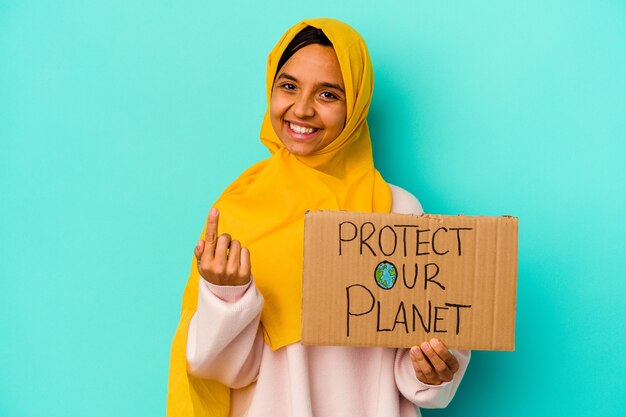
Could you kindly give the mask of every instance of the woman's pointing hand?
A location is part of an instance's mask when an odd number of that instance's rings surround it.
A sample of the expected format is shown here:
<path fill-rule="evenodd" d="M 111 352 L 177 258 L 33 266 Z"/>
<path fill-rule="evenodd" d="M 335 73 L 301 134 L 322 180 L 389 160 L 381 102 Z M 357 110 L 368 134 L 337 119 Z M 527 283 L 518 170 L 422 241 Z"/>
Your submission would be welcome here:
<path fill-rule="evenodd" d="M 222 234 L 218 237 L 217 233 L 218 229 L 219 212 L 216 208 L 212 208 L 209 213 L 207 219 L 205 236 L 204 240 L 200 239 L 195 247 L 194 252 L 197 263 L 197 268 L 201 276 L 207 281 L 216 285 L 224 285 L 237 286 L 247 284 L 250 280 L 251 269 L 250 262 L 250 255 L 247 248 L 242 248 L 240 242 L 236 240 L 232 240 L 230 235 L 226 233 Z"/>

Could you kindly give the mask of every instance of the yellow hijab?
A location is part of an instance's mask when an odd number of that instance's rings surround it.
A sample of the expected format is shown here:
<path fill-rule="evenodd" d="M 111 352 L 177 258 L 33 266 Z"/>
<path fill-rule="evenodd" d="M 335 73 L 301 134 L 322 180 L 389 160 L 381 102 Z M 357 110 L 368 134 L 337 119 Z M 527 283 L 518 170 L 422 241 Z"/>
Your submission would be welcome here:
<path fill-rule="evenodd" d="M 321 29 L 332 43 L 339 62 L 345 87 L 347 112 L 346 124 L 341 134 L 333 142 L 314 154 L 307 156 L 296 156 L 287 151 L 273 129 L 269 117 L 269 105 L 261 127 L 261 140 L 273 156 L 252 166 L 228 187 L 214 205 L 220 210 L 220 232 L 228 232 L 250 250 L 253 280 L 265 299 L 260 321 L 266 342 L 275 350 L 301 340 L 301 322 L 303 231 L 304 214 L 308 210 L 339 210 L 369 212 L 389 212 L 391 205 L 391 194 L 388 186 L 374 167 L 369 132 L 366 119 L 373 91 L 373 72 L 370 58 L 365 43 L 358 33 L 347 24 L 328 18 L 303 20 L 288 30 L 271 52 L 268 59 L 266 82 L 268 103 L 270 102 L 274 78 L 279 60 L 287 46 L 297 33 L 309 25 Z M 197 307 L 199 274 L 193 261 L 188 282 L 184 292 L 181 319 L 174 338 L 171 355 L 168 401 L 168 416 L 227 416 L 229 408 L 229 389 L 216 382 L 192 377 L 186 373 L 186 343 L 189 322 Z"/>

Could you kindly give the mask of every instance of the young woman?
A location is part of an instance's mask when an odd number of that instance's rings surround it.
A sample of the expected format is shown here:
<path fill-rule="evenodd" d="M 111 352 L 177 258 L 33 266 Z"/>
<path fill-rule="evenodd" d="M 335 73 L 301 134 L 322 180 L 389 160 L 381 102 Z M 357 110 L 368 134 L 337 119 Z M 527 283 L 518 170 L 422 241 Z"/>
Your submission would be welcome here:
<path fill-rule="evenodd" d="M 468 351 L 451 351 L 435 338 L 407 349 L 319 346 L 303 346 L 300 342 L 303 221 L 305 211 L 317 209 L 421 214 L 420 202 L 403 189 L 387 184 L 374 167 L 366 117 L 372 96 L 373 72 L 365 42 L 352 27 L 332 19 L 308 19 L 290 28 L 269 55 L 267 74 L 268 111 L 261 127 L 261 140 L 273 155 L 248 169 L 226 189 L 209 213 L 205 230 L 195 249 L 191 274 L 184 294 L 182 315 L 172 348 L 168 403 L 168 416 L 291 416 L 296 417 L 355 416 L 406 417 L 419 415 L 419 407 L 445 407 L 453 396 L 469 361 Z"/>

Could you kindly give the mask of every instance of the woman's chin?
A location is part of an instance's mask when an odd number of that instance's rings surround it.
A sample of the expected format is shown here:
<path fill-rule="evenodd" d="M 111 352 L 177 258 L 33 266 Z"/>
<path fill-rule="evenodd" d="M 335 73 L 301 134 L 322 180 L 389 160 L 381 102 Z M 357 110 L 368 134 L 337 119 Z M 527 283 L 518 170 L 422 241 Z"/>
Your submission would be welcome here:
<path fill-rule="evenodd" d="M 309 145 L 312 145 L 310 144 L 299 143 L 297 144 L 290 144 L 290 146 L 286 146 L 287 149 L 291 154 L 299 156 L 306 156 L 310 155 L 315 152 L 315 148 Z"/>
<path fill-rule="evenodd" d="M 287 150 L 292 154 L 299 156 L 307 156 L 312 154 L 316 152 L 320 146 L 320 142 L 317 138 L 305 139 L 307 140 L 299 139 L 295 139 L 290 137 L 289 139 L 281 139 Z"/>

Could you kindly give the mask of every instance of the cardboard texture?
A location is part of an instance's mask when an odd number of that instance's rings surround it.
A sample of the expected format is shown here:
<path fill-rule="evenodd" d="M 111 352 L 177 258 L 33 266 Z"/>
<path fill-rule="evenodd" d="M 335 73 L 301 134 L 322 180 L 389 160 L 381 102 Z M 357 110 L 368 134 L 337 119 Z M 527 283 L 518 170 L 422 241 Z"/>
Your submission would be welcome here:
<path fill-rule="evenodd" d="M 412 215 L 326 211 L 313 211 L 305 215 L 303 291 L 303 344 L 402 347 L 410 347 L 433 337 L 441 339 L 451 348 L 479 350 L 514 350 L 517 267 L 517 218 L 428 215 L 416 216 Z"/>

